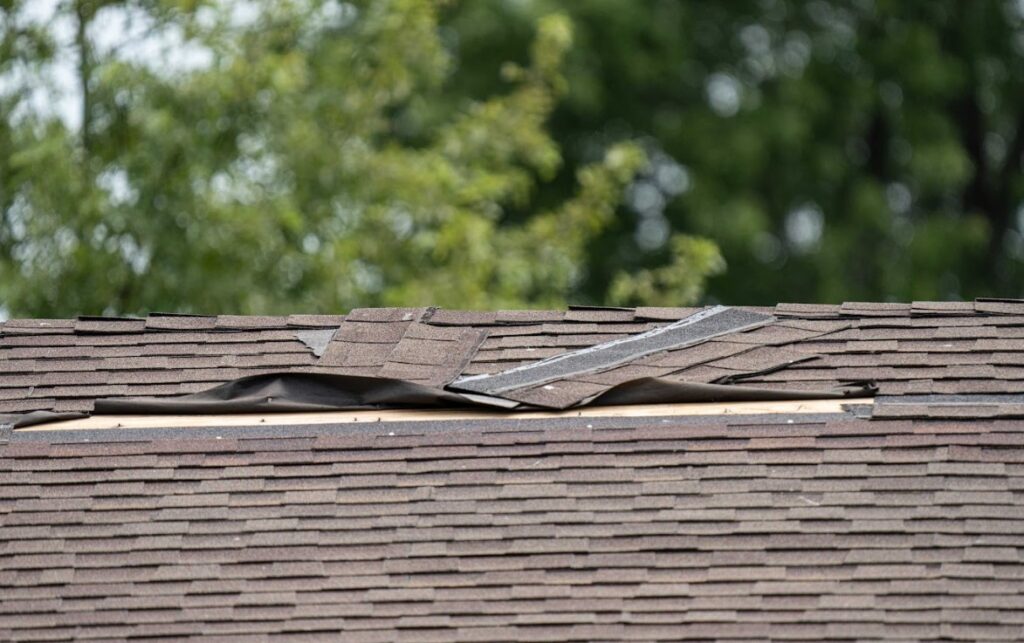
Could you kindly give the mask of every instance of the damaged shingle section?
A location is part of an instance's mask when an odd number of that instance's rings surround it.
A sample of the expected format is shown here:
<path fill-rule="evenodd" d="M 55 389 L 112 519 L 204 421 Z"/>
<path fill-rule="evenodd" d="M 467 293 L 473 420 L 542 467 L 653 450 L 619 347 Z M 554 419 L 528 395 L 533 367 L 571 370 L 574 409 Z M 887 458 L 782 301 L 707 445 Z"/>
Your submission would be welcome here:
<path fill-rule="evenodd" d="M 321 357 L 324 353 L 337 330 L 329 327 L 328 329 L 307 329 L 295 331 L 297 339 L 305 344 L 317 357 Z"/>
<path fill-rule="evenodd" d="M 0 324 L 0 414 L 35 411 L 91 411 L 96 397 L 172 396 L 193 393 L 251 375 L 311 372 L 387 376 L 440 387 L 458 377 L 500 373 L 603 344 L 633 338 L 692 317 L 699 309 L 574 307 L 567 311 L 451 311 L 421 308 L 356 309 L 347 315 L 298 315 L 261 317 L 153 314 L 145 318 L 82 317 L 74 320 L 9 320 Z M 612 386 L 640 377 L 660 377 L 681 382 L 738 382 L 760 388 L 805 391 L 830 389 L 852 381 L 875 380 L 882 395 L 967 394 L 1008 394 L 1024 392 L 1024 302 L 1008 299 L 980 299 L 973 302 L 914 302 L 910 304 L 848 302 L 841 305 L 781 304 L 771 309 L 742 308 L 749 313 L 775 315 L 774 323 L 674 350 L 666 350 L 566 379 L 564 389 L 583 395 L 599 385 Z M 562 391 L 551 399 L 568 399 Z M 808 357 L 796 360 L 793 351 Z"/>
<path fill-rule="evenodd" d="M 739 309 L 712 307 L 678 322 L 624 339 L 613 340 L 489 376 L 478 376 L 460 379 L 454 386 L 459 390 L 498 396 L 533 404 L 547 392 L 553 398 L 548 406 L 565 407 L 569 395 L 580 394 L 572 403 L 577 403 L 592 394 L 592 386 L 585 386 L 578 382 L 570 387 L 565 382 L 586 374 L 602 372 L 637 360 L 652 354 L 705 342 L 714 337 L 767 324 L 774 320 L 771 316 Z M 614 313 L 609 321 L 621 322 L 621 310 L 587 311 L 601 314 Z"/>
<path fill-rule="evenodd" d="M 318 371 L 339 374 L 400 379 L 430 386 L 440 387 L 455 379 L 463 370 L 485 337 L 485 332 L 473 328 L 435 327 L 419 322 L 427 313 L 427 309 L 393 309 L 387 312 L 354 310 L 337 331 L 316 365 Z"/>

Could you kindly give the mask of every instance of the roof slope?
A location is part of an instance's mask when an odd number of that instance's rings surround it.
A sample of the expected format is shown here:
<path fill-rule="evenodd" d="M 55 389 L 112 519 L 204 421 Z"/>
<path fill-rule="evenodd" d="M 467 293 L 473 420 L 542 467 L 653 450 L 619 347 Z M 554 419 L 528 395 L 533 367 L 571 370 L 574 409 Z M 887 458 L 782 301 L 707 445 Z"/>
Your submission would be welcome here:
<path fill-rule="evenodd" d="M 0 640 L 174 637 L 238 641 L 341 638 L 346 641 L 845 640 L 1024 640 L 1024 420 L 1024 376 L 1024 302 L 980 301 L 961 304 L 794 306 L 749 310 L 774 317 L 767 324 L 654 355 L 583 376 L 602 388 L 643 375 L 695 382 L 734 381 L 797 391 L 873 378 L 882 394 L 869 417 L 861 407 L 837 413 L 751 415 L 546 418 L 199 428 L 0 431 Z M 371 375 L 402 372 L 403 378 L 436 386 L 469 374 L 487 373 L 666 326 L 697 311 L 681 309 L 580 309 L 563 312 L 465 313 L 426 309 L 357 310 L 347 317 L 237 318 L 152 317 L 142 320 L 15 321 L 0 328 L 0 385 L 7 411 L 87 409 L 100 396 L 169 395 L 206 388 L 245 374 L 294 370 Z M 555 406 L 594 394 L 573 376 L 553 383 L 542 402 Z"/>
<path fill-rule="evenodd" d="M 1019 421 L 968 422 L 865 420 L 846 415 L 492 421 L 448 425 L 347 425 L 311 428 L 155 431 L 17 432 L 0 453 L 0 639 L 237 635 L 239 640 L 345 632 L 345 641 L 788 640 L 1020 640 L 1024 634 L 1024 452 Z"/>

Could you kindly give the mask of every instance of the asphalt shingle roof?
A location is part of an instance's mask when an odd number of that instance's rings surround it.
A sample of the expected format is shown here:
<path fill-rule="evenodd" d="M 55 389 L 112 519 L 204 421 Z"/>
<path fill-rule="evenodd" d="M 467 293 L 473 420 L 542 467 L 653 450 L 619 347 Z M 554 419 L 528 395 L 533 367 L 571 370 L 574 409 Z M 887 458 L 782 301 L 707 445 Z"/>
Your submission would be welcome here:
<path fill-rule="evenodd" d="M 285 317 L 203 317 L 154 315 L 144 319 L 9 320 L 0 327 L 0 415 L 36 410 L 89 412 L 98 397 L 172 396 L 195 392 L 248 375 L 301 371 L 391 377 L 440 387 L 461 376 L 495 373 L 605 342 L 630 337 L 683 319 L 697 311 L 693 308 L 573 309 L 566 311 L 519 311 L 469 312 L 410 307 L 406 309 L 361 309 L 344 316 L 296 315 Z M 559 406 L 639 375 L 705 383 L 737 375 L 750 386 L 796 390 L 829 388 L 851 380 L 874 380 L 883 394 L 1024 393 L 1024 302 L 983 300 L 976 302 L 916 302 L 910 305 L 853 303 L 840 306 L 781 304 L 773 309 L 751 309 L 777 317 L 768 326 L 645 357 L 610 372 L 590 373 L 568 378 L 559 390 L 572 389 L 565 397 L 523 390 L 523 401 Z M 334 331 L 321 356 L 303 337 L 303 331 Z"/>
<path fill-rule="evenodd" d="M 880 395 L 872 418 L 861 409 L 824 414 L 540 418 L 247 427 L 0 431 L 0 640 L 169 638 L 380 641 L 809 640 L 1021 640 L 1024 636 L 1024 422 L 1024 303 L 1004 300 L 960 303 L 778 305 L 773 324 L 567 380 L 564 402 L 638 376 L 705 382 L 732 376 L 757 387 L 804 390 L 871 378 Z M 0 331 L 0 411 L 89 410 L 98 397 L 179 395 L 255 373 L 306 371 L 388 374 L 436 385 L 643 332 L 691 315 L 694 309 L 580 309 L 565 311 L 469 313 L 428 309 L 360 310 L 347 315 L 270 318 L 152 316 L 141 320 L 6 321 Z M 310 329 L 334 329 L 321 358 L 296 333 Z"/>

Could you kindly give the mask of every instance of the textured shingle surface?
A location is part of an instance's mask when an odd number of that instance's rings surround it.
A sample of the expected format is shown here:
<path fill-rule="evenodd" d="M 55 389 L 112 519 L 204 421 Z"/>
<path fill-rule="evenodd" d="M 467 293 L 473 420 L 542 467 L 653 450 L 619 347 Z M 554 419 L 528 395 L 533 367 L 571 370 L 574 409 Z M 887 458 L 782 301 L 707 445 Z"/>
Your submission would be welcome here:
<path fill-rule="evenodd" d="M 665 640 L 782 641 L 854 640 L 1015 641 L 1024 639 L 1024 334 L 1024 302 L 992 300 L 961 303 L 779 305 L 775 323 L 558 382 L 538 397 L 569 403 L 630 379 L 650 377 L 706 382 L 734 378 L 758 387 L 807 390 L 865 378 L 877 381 L 882 397 L 875 414 L 588 418 L 149 430 L 39 431 L 0 429 L 0 640 L 114 640 L 161 637 L 224 640 L 466 641 Z M 0 327 L 0 413 L 90 408 L 96 398 L 190 393 L 256 373 L 303 371 L 383 375 L 440 385 L 460 374 L 487 373 L 653 329 L 697 312 L 672 308 L 473 312 L 413 308 L 353 311 L 348 317 L 296 315 L 276 318 L 150 316 L 145 319 L 12 320 Z M 312 329 L 332 334 L 321 358 L 297 335 Z"/>
<path fill-rule="evenodd" d="M 1024 621 L 1024 453 L 1018 421 L 864 420 L 843 416 L 753 416 L 732 418 L 532 421 L 422 425 L 295 427 L 274 434 L 264 430 L 55 433 L 16 432 L 0 452 L 0 640 L 230 635 L 247 640 L 264 636 L 325 637 L 342 631 L 344 641 L 711 640 L 1020 640 Z"/>

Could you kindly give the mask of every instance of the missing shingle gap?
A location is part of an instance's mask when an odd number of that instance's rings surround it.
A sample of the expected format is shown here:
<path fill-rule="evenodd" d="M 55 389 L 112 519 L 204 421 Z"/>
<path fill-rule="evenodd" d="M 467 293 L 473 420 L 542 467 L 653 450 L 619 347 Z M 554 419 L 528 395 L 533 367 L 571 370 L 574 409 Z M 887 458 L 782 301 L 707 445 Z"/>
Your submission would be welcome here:
<path fill-rule="evenodd" d="M 298 330 L 295 332 L 296 338 L 309 348 L 316 357 L 322 357 L 328 346 L 339 329 L 326 328 L 328 329 L 310 329 Z"/>

